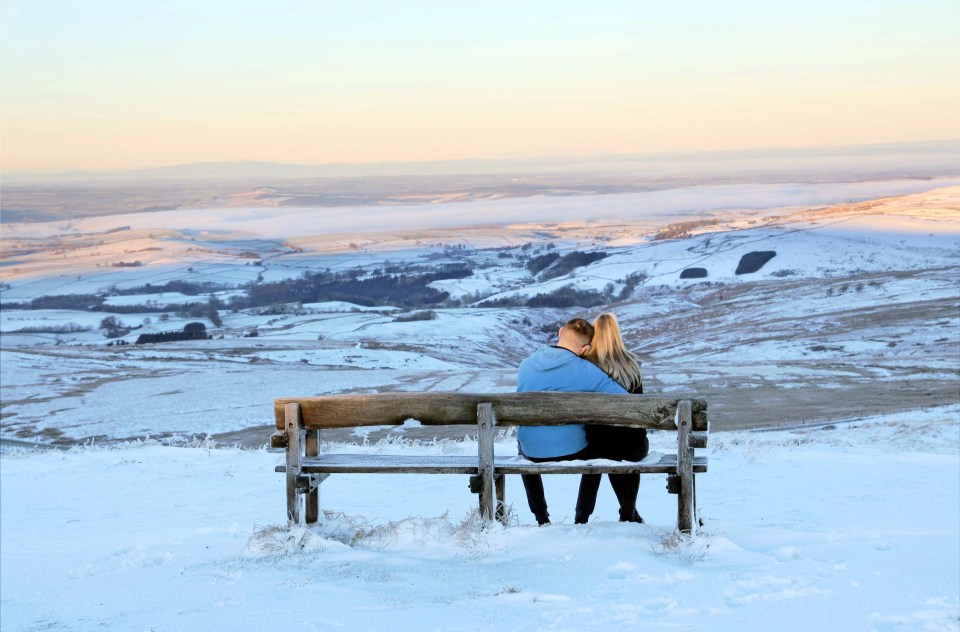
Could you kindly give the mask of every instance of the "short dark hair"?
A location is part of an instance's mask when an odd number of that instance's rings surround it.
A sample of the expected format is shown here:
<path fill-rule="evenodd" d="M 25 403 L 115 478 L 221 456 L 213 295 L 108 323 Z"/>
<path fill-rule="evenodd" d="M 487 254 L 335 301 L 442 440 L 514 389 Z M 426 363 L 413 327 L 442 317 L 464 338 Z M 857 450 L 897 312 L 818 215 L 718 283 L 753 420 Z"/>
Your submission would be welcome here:
<path fill-rule="evenodd" d="M 583 339 L 586 339 L 587 343 L 591 342 L 594 335 L 594 328 L 587 320 L 580 318 L 573 318 L 565 323 L 563 327 L 575 333 Z"/>

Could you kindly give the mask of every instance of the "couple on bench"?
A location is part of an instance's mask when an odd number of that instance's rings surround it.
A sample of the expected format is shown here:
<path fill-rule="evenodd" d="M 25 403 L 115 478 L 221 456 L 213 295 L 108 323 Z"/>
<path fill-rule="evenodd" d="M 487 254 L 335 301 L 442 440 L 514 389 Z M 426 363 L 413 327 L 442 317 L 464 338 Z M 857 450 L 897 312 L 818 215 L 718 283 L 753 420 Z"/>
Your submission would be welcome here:
<path fill-rule="evenodd" d="M 618 323 L 613 313 L 603 313 L 591 324 L 584 319 L 574 318 L 560 328 L 556 345 L 542 347 L 519 365 L 517 391 L 557 391 L 623 393 L 643 393 L 639 361 L 624 347 Z M 518 430 L 519 453 L 532 462 L 578 460 L 601 458 L 622 461 L 640 461 L 648 454 L 649 446 L 645 429 L 616 426 L 570 424 L 555 426 L 521 426 Z M 640 474 L 607 474 L 620 504 L 620 521 L 643 522 L 636 509 Z M 575 524 L 586 524 L 594 509 L 601 480 L 601 474 L 583 474 L 581 480 L 575 512 Z M 542 480 L 540 474 L 522 475 L 529 506 L 539 525 L 550 523 Z"/>

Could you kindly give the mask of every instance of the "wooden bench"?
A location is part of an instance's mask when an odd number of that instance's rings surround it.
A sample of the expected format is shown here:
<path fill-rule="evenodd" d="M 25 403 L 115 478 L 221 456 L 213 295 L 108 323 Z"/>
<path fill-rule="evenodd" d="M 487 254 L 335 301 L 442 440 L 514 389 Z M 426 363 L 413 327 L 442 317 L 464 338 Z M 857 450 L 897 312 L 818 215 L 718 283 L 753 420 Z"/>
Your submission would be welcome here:
<path fill-rule="evenodd" d="M 274 404 L 277 432 L 271 437 L 271 447 L 286 449 L 286 463 L 275 470 L 286 474 L 287 517 L 291 524 L 303 523 L 304 496 L 306 523 L 315 523 L 319 517 L 319 485 L 333 473 L 390 473 L 463 474 L 471 476 L 471 490 L 479 494 L 481 515 L 487 520 L 504 519 L 505 474 L 554 474 L 619 473 L 668 474 L 668 491 L 678 494 L 678 531 L 691 533 L 695 525 L 695 474 L 707 471 L 707 457 L 695 456 L 694 451 L 707 445 L 709 428 L 704 400 L 657 398 L 633 395 L 553 392 L 496 393 L 490 394 L 425 392 L 348 395 L 275 399 Z M 624 462 L 601 460 L 534 463 L 518 457 L 494 456 L 496 427 L 585 423 L 632 426 L 677 432 L 677 454 L 664 454 L 657 462 Z M 423 456 L 411 455 L 319 454 L 320 432 L 325 429 L 402 424 L 410 418 L 428 426 L 477 424 L 478 456 Z"/>

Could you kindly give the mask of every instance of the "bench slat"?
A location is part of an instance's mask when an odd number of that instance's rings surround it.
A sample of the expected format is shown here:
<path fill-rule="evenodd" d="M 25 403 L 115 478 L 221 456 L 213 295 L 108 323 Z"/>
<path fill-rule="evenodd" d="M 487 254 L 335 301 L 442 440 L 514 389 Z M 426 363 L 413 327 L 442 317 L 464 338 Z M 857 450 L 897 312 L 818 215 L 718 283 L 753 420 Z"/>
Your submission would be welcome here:
<path fill-rule="evenodd" d="M 422 473 L 478 474 L 477 456 L 443 456 L 340 454 L 326 454 L 318 457 L 304 458 L 301 465 L 303 473 Z M 278 466 L 276 471 L 285 471 L 284 466 Z"/>
<path fill-rule="evenodd" d="M 497 474 L 547 474 L 618 473 L 640 473 L 652 474 L 656 473 L 675 474 L 677 466 L 677 456 L 672 454 L 664 454 L 659 461 L 654 463 L 632 462 L 622 462 L 599 459 L 589 461 L 567 462 L 563 461 L 555 462 L 534 463 L 529 461 L 495 460 L 495 470 Z M 693 464 L 693 471 L 699 473 L 707 472 L 707 457 L 694 457 Z"/>
<path fill-rule="evenodd" d="M 280 398 L 273 400 L 277 429 L 284 430 L 284 408 L 287 403 L 301 404 L 304 428 L 308 429 L 387 425 L 398 425 L 411 418 L 425 425 L 477 424 L 477 404 L 492 402 L 498 426 L 527 425 L 549 425 L 593 422 L 636 425 L 644 428 L 676 430 L 675 415 L 678 402 L 689 397 L 661 398 L 632 395 L 617 395 L 601 393 L 537 392 L 513 393 L 479 393 L 420 392 L 414 393 L 382 393 L 367 395 L 337 395 L 318 397 Z M 693 430 L 708 431 L 706 400 L 694 399 L 692 403 Z"/>
<path fill-rule="evenodd" d="M 419 456 L 352 454 L 328 454 L 317 457 L 305 457 L 302 462 L 303 474 L 324 473 L 428 473 L 477 474 L 478 466 L 476 456 Z M 545 474 L 610 473 L 676 473 L 677 457 L 672 454 L 664 454 L 658 462 L 621 462 L 599 459 L 588 461 L 568 461 L 536 463 L 512 457 L 496 457 L 494 463 L 496 474 Z M 695 457 L 693 461 L 693 472 L 702 473 L 707 471 L 707 457 Z M 286 472 L 285 466 L 276 466 L 276 472 Z"/>

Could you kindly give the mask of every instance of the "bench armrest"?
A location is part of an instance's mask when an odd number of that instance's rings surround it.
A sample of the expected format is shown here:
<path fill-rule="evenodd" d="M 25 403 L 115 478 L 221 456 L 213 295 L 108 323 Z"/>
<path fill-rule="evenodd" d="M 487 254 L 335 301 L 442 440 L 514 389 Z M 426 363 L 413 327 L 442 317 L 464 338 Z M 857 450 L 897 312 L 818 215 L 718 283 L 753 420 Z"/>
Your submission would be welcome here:
<path fill-rule="evenodd" d="M 288 438 L 285 432 L 278 431 L 272 434 L 270 438 L 270 444 L 271 448 L 282 448 L 284 449 L 288 447 Z"/>

